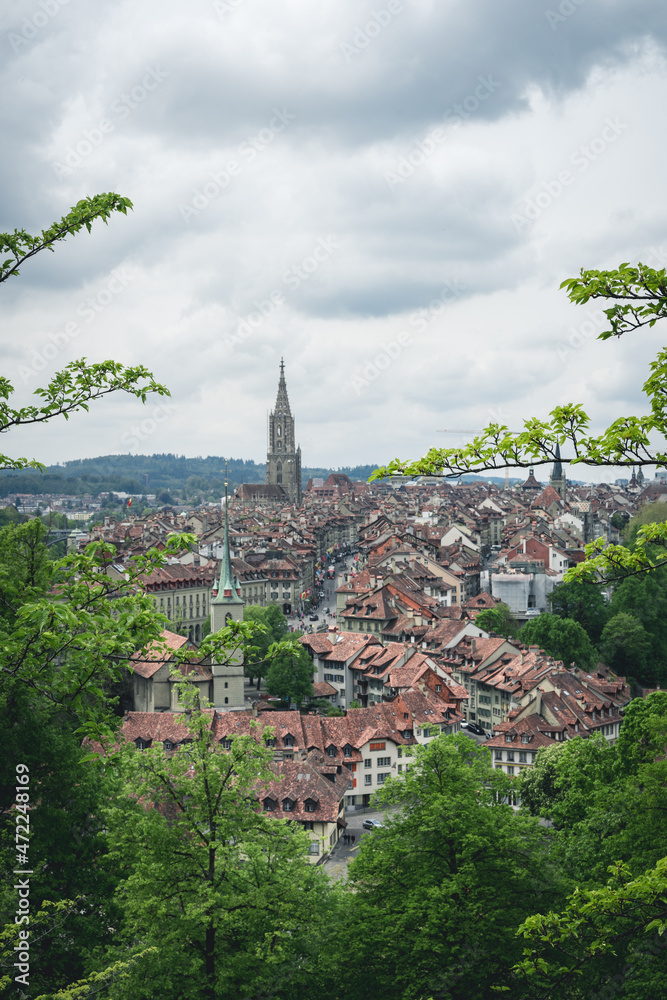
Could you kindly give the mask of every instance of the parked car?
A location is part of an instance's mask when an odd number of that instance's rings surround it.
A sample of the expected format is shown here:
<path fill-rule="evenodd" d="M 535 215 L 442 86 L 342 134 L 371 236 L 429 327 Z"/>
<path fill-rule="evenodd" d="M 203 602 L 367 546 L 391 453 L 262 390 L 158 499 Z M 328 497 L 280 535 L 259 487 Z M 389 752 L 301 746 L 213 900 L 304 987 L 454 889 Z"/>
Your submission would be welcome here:
<path fill-rule="evenodd" d="M 309 616 L 309 620 L 312 621 L 318 621 L 319 619 L 319 615 L 317 614 L 312 614 Z"/>
<path fill-rule="evenodd" d="M 481 726 L 474 722 L 461 722 L 461 728 L 470 732 L 476 735 L 482 736 L 486 737 L 486 732 Z"/>
<path fill-rule="evenodd" d="M 379 821 L 374 819 L 365 819 L 362 824 L 362 829 L 368 831 L 372 831 L 383 828 L 383 824 Z"/>

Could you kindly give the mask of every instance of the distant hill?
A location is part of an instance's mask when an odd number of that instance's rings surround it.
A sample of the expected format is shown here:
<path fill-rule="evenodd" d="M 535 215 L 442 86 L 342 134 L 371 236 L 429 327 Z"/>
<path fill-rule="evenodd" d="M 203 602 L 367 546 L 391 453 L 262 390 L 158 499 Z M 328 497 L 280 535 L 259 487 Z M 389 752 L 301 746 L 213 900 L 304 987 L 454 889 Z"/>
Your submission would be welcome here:
<path fill-rule="evenodd" d="M 31 494 L 54 493 L 78 495 L 117 492 L 136 494 L 157 494 L 166 493 L 184 500 L 206 499 L 210 494 L 217 498 L 224 492 L 224 471 L 226 462 L 228 470 L 228 481 L 231 489 L 243 483 L 261 483 L 265 482 L 266 466 L 249 460 L 230 459 L 214 456 L 188 458 L 173 454 L 135 455 L 103 455 L 97 458 L 74 460 L 58 465 L 48 466 L 44 475 L 31 470 L 14 471 L 6 470 L 0 471 L 0 496 L 18 492 Z M 332 472 L 345 473 L 352 480 L 366 480 L 377 465 L 370 464 L 336 469 L 302 468 L 302 486 L 306 485 L 309 478 L 325 478 Z"/>

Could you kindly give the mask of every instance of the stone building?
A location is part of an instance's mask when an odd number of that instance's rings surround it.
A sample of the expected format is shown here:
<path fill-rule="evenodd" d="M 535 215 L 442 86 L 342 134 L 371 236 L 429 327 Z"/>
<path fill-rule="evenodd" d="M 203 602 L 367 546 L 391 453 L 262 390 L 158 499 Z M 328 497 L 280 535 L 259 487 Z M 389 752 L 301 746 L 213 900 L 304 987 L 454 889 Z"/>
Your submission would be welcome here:
<path fill-rule="evenodd" d="M 281 486 L 290 502 L 298 507 L 301 503 L 302 494 L 301 481 L 301 449 L 295 445 L 294 419 L 291 413 L 284 374 L 284 363 L 281 358 L 279 385 L 275 408 L 269 417 L 266 484 Z"/>

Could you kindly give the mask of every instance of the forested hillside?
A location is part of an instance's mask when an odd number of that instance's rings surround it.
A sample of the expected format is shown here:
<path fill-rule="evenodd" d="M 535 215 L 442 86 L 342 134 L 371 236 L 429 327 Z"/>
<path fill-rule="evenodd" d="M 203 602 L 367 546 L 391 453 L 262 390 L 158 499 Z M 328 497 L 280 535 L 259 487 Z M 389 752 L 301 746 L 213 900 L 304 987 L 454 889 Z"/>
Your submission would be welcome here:
<path fill-rule="evenodd" d="M 173 454 L 135 455 L 128 454 L 101 456 L 97 458 L 74 460 L 58 465 L 49 466 L 44 474 L 31 470 L 3 470 L 0 474 L 0 497 L 13 493 L 58 493 L 78 495 L 123 492 L 135 494 L 170 492 L 186 500 L 198 494 L 205 498 L 210 494 L 218 497 L 224 488 L 224 470 L 227 463 L 230 488 L 234 488 L 243 483 L 264 483 L 267 466 L 249 460 L 224 458 L 217 456 L 196 457 L 190 458 Z M 302 469 L 302 486 L 306 485 L 309 478 L 326 477 L 332 472 L 343 472 L 353 480 L 367 480 L 376 464 L 335 469 L 307 468 Z"/>

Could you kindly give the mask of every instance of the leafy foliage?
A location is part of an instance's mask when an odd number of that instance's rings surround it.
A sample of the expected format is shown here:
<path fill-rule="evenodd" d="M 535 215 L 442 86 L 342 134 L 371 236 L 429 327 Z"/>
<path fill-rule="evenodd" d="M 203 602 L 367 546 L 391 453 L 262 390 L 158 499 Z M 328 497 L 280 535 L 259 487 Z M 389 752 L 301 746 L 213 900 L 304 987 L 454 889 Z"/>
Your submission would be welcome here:
<path fill-rule="evenodd" d="M 293 701 L 298 707 L 306 702 L 313 694 L 312 678 L 314 670 L 313 664 L 306 650 L 296 641 L 296 640 L 284 642 L 281 652 L 274 651 L 275 654 L 266 678 L 266 686 L 269 693 L 280 697 L 285 701 Z"/>
<path fill-rule="evenodd" d="M 508 605 L 501 602 L 495 607 L 479 612 L 475 617 L 475 624 L 485 631 L 495 633 L 503 636 L 506 638 L 512 638 L 517 635 L 519 628 L 518 622 L 514 618 Z"/>
<path fill-rule="evenodd" d="M 550 904 L 561 898 L 544 862 L 549 833 L 504 803 L 513 781 L 490 767 L 488 752 L 463 735 L 439 738 L 414 750 L 409 773 L 390 781 L 374 798 L 373 805 L 390 808 L 382 828 L 364 839 L 349 874 L 356 891 L 345 938 L 355 963 L 340 970 L 346 980 L 340 993 L 355 1000 L 374 995 L 396 1000 L 408 997 L 481 998 L 489 996 L 490 985 L 510 982 L 509 967 L 520 958 L 520 945 L 514 935 L 518 926 L 545 898 Z"/>
<path fill-rule="evenodd" d="M 101 219 L 106 223 L 113 212 L 119 212 L 125 215 L 133 207 L 130 200 L 114 193 L 105 193 L 82 199 L 58 222 L 54 223 L 38 236 L 32 236 L 24 230 L 15 230 L 13 234 L 0 234 L 0 256 L 9 255 L 0 265 L 0 283 L 19 274 L 19 268 L 24 262 L 45 249 L 54 250 L 54 245 L 63 240 L 69 235 L 80 232 L 84 227 L 90 234 L 94 220 Z"/>
<path fill-rule="evenodd" d="M 592 668 L 597 661 L 597 653 L 583 627 L 576 621 L 545 612 L 523 625 L 518 634 L 519 641 L 528 644 L 537 644 L 554 658 L 563 661 L 566 669 L 574 662 L 577 666 L 588 669 Z"/>
<path fill-rule="evenodd" d="M 585 584 L 578 580 L 574 580 L 570 582 L 563 582 L 553 590 L 548 599 L 551 612 L 561 618 L 574 620 L 580 624 L 595 646 L 598 642 L 609 614 L 600 587 L 590 584 Z"/>
<path fill-rule="evenodd" d="M 326 879 L 321 869 L 307 864 L 307 834 L 261 811 L 262 791 L 274 777 L 269 768 L 273 753 L 252 736 L 238 736 L 227 753 L 214 743 L 209 712 L 199 711 L 184 685 L 180 696 L 192 711 L 183 724 L 183 737 L 192 740 L 175 751 L 166 753 L 160 745 L 141 752 L 127 745 L 120 752 L 120 789 L 105 814 L 113 851 L 126 860 L 127 874 L 118 891 L 125 915 L 116 948 L 109 957 L 149 945 L 158 950 L 123 987 L 121 996 L 145 994 L 149 982 L 151 995 L 186 998 L 272 995 L 272 985 L 296 979 L 294 996 L 299 994 L 298 981 L 307 976 L 309 962 L 317 952 L 318 931 L 325 914 Z"/>

